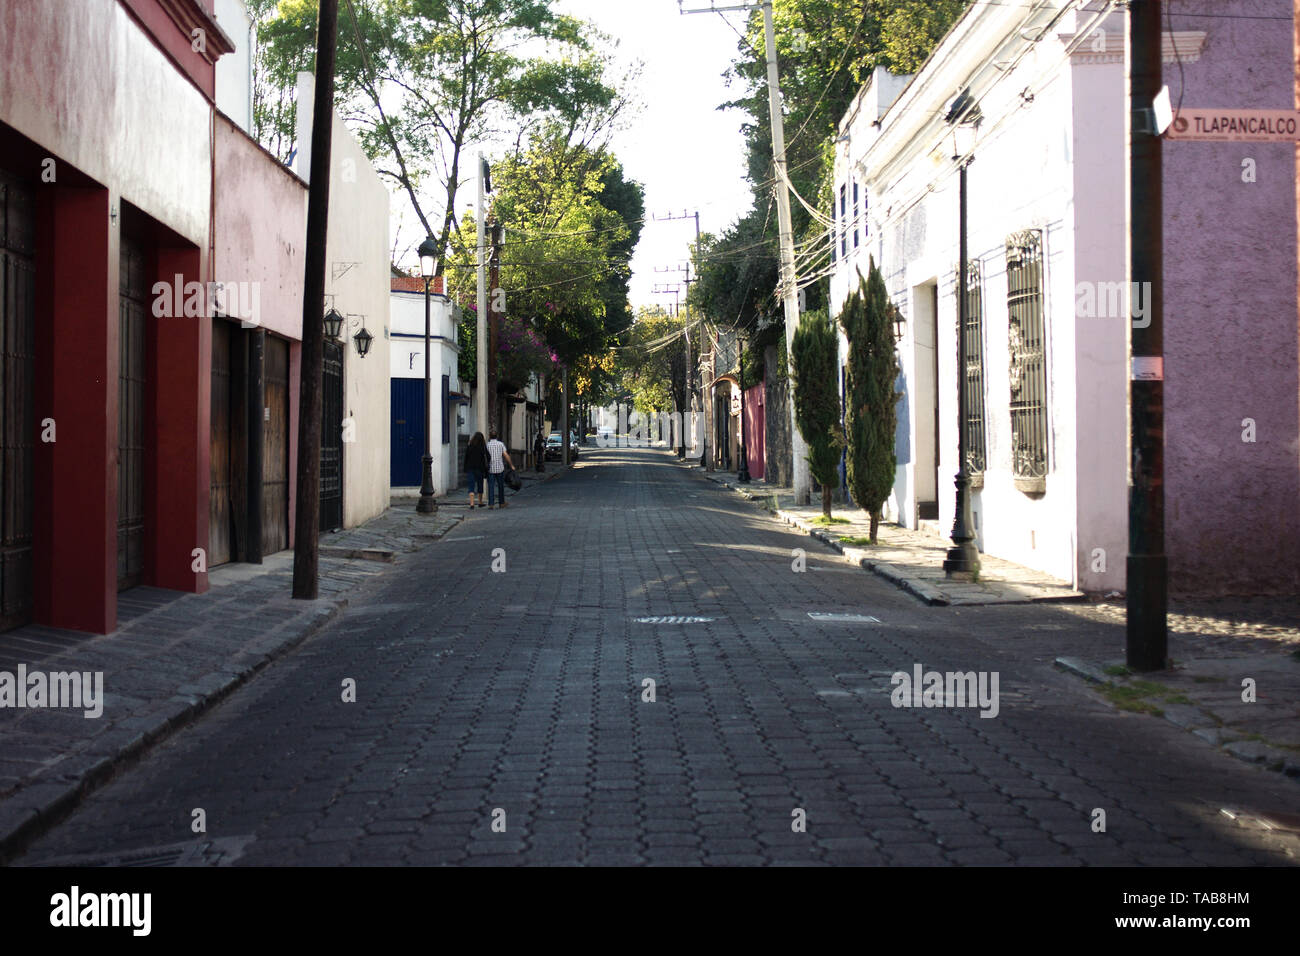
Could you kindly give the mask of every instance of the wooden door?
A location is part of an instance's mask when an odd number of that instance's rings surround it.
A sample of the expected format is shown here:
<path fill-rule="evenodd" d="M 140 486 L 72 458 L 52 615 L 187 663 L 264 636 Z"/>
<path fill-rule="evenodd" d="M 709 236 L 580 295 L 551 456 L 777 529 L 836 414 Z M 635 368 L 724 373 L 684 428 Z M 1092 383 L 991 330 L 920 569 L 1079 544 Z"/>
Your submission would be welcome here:
<path fill-rule="evenodd" d="M 146 342 L 149 287 L 145 249 L 139 244 L 123 236 L 120 252 L 119 317 L 119 373 L 117 575 L 119 591 L 140 583 L 144 563 L 146 432 L 145 424 Z"/>
<path fill-rule="evenodd" d="M 341 343 L 326 341 L 323 350 L 323 373 L 320 484 L 320 532 L 340 529 L 343 523 L 342 468 L 343 447 L 342 424 L 344 418 L 343 397 L 343 347 Z"/>
<path fill-rule="evenodd" d="M 234 559 L 233 534 L 234 522 L 232 472 L 232 357 L 234 353 L 235 325 L 220 319 L 213 319 L 211 378 L 209 529 L 208 566 L 213 567 L 227 563 Z"/>
<path fill-rule="evenodd" d="M 0 625 L 0 631 L 30 621 L 32 601 L 32 513 L 33 483 L 32 456 L 36 421 L 34 403 L 35 347 L 34 197 L 29 188 L 0 172 Z"/>
<path fill-rule="evenodd" d="M 288 453 L 289 447 L 289 346 L 287 341 L 268 334 L 265 341 L 264 362 L 265 402 L 263 448 L 263 525 L 262 532 L 263 554 L 270 555 L 288 547 L 289 509 L 288 501 L 289 479 Z"/>
<path fill-rule="evenodd" d="M 425 452 L 424 421 L 424 409 L 425 383 L 423 379 L 393 378 L 390 382 L 391 410 L 390 483 L 392 487 L 419 487 L 423 483 L 422 463 Z"/>

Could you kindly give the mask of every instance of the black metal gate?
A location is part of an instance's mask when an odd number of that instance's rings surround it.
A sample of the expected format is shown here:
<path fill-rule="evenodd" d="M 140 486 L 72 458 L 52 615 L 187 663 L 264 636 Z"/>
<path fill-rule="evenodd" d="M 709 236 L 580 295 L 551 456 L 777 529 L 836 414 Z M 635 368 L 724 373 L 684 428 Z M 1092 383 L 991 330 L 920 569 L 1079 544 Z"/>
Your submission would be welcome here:
<path fill-rule="evenodd" d="M 32 192 L 16 180 L 0 172 L 0 410 L 0 534 L 0 630 L 28 623 L 32 614 L 32 523 L 33 475 L 35 348 L 34 198 Z"/>
<path fill-rule="evenodd" d="M 323 350 L 323 378 L 320 476 L 320 530 L 324 532 L 341 528 L 343 523 L 342 478 L 343 432 L 343 349 L 342 344 L 326 341 Z"/>
<path fill-rule="evenodd" d="M 119 384 L 117 574 L 119 591 L 134 586 L 141 580 L 144 554 L 145 402 L 146 323 L 148 288 L 145 254 L 141 246 L 123 237 L 121 241 L 119 301 Z"/>

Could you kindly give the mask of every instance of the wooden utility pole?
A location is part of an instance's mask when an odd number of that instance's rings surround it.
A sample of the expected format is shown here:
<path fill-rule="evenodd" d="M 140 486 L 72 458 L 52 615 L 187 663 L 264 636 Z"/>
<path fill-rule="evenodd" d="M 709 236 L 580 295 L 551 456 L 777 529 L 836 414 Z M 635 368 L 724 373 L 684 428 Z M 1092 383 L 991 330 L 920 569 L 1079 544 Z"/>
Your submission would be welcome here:
<path fill-rule="evenodd" d="M 501 418 L 497 393 L 498 379 L 498 345 L 500 330 L 500 322 L 504 313 L 503 295 L 500 288 L 500 255 L 502 240 L 502 226 L 493 222 L 490 226 L 491 254 L 489 262 L 489 280 L 491 292 L 488 314 L 488 374 L 487 389 L 491 427 L 497 428 L 502 441 L 506 442 L 505 428 Z"/>
<path fill-rule="evenodd" d="M 1146 671 L 1165 668 L 1167 661 L 1167 560 L 1164 549 L 1163 288 L 1162 142 L 1156 128 L 1153 104 L 1162 87 L 1162 0 L 1133 0 L 1129 5 L 1127 54 L 1130 89 L 1129 130 L 1129 267 L 1131 358 L 1129 394 L 1130 403 L 1129 548 L 1126 567 L 1126 661 L 1132 669 Z M 1140 295 L 1145 301 L 1141 310 L 1134 300 Z"/>
<path fill-rule="evenodd" d="M 325 280 L 337 21 L 337 0 L 320 0 L 318 25 L 305 260 L 302 325 L 293 591 L 293 598 L 312 600 L 318 598 L 318 540 L 320 517 L 320 468 Z"/>

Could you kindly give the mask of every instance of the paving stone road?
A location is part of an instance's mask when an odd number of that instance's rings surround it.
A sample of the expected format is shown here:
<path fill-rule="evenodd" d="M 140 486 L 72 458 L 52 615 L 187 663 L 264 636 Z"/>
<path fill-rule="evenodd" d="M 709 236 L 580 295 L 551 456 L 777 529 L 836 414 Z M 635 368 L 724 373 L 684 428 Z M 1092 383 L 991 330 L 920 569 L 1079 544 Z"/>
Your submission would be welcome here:
<path fill-rule="evenodd" d="M 228 838 L 240 865 L 275 864 L 1296 864 L 1295 840 L 1243 827 L 1220 809 L 1296 810 L 1298 783 L 1234 760 L 1164 722 L 1115 710 L 1074 678 L 1052 669 L 1052 638 L 1123 642 L 1122 628 L 1048 607 L 934 608 L 919 602 L 654 450 L 591 450 L 570 473 L 519 496 L 503 511 L 477 510 L 448 536 L 364 584 L 343 616 L 102 789 L 16 861 L 20 865 L 194 843 L 193 810 L 204 810 L 208 840 Z M 927 670 L 998 672 L 998 715 L 984 719 L 977 708 L 895 708 L 890 674 Z M 814 620 L 808 612 L 868 615 L 879 622 Z M 792 549 L 807 549 L 807 571 L 792 570 Z M 356 681 L 356 703 L 343 702 L 344 679 Z M 1094 808 L 1105 810 L 1106 832 L 1093 832 Z"/>

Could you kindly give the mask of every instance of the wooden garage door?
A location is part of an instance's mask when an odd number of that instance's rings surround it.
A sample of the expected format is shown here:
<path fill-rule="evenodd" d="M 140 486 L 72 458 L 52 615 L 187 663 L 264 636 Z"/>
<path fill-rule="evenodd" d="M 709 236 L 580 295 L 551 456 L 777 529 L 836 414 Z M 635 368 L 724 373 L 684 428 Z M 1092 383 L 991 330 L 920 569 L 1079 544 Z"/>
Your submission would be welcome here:
<path fill-rule="evenodd" d="M 32 503 L 33 487 L 32 454 L 35 424 L 33 395 L 35 367 L 34 252 L 34 204 L 32 192 L 17 181 L 0 172 L 0 602 L 0 631 L 30 621 L 32 598 Z"/>
<path fill-rule="evenodd" d="M 288 547 L 289 509 L 288 505 L 289 475 L 288 459 L 289 439 L 289 347 L 287 341 L 267 334 L 264 355 L 265 407 L 263 454 L 263 554 L 272 554 Z"/>
<path fill-rule="evenodd" d="M 235 325 L 219 319 L 214 319 L 212 341 L 210 435 L 210 479 L 208 567 L 229 563 L 234 558 L 233 535 L 232 436 L 232 358 L 234 351 Z"/>
<path fill-rule="evenodd" d="M 122 237 L 120 256 L 119 317 L 119 372 L 117 576 L 119 590 L 135 586 L 141 580 L 144 558 L 145 502 L 144 488 L 146 445 L 145 415 L 147 304 L 148 291 L 145 252 L 141 245 Z"/>

